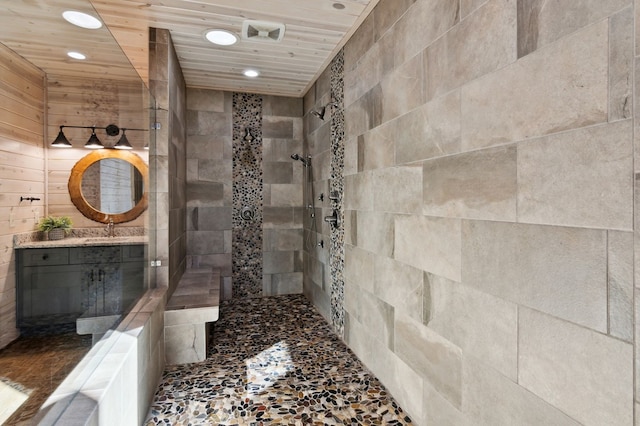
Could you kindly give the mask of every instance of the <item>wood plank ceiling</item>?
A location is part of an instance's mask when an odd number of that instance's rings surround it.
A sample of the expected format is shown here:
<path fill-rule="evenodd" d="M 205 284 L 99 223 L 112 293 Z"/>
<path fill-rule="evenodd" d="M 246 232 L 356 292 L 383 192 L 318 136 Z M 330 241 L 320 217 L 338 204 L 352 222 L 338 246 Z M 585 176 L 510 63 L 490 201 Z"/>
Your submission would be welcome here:
<path fill-rule="evenodd" d="M 63 76 L 135 81 L 140 79 L 106 27 L 95 30 L 82 29 L 68 23 L 61 17 L 64 10 L 75 10 L 95 15 L 97 14 L 88 0 L 32 0 L 28 1 L 0 0 L 0 42 L 38 67 L 51 76 Z M 87 61 L 78 61 L 67 56 L 68 51 L 77 51 L 87 55 Z"/>
<path fill-rule="evenodd" d="M 185 78 L 187 86 L 298 97 L 303 96 L 333 57 L 367 16 L 379 0 L 90 0 L 34 0 L 27 2 L 11 0 L 0 0 L 0 5 L 11 13 L 0 13 L 0 26 L 9 25 L 9 29 L 0 28 L 1 42 L 21 54 L 26 42 L 36 53 L 25 57 L 48 72 L 53 65 L 50 58 L 61 48 L 86 42 L 85 51 L 91 51 L 95 67 L 115 73 L 122 63 L 113 60 L 111 53 L 99 52 L 106 60 L 96 57 L 102 42 L 86 30 L 80 38 L 76 29 L 60 19 L 60 13 L 66 7 L 84 11 L 88 6 L 94 8 L 144 81 L 148 80 L 148 27 L 163 28 L 170 31 Z M 279 43 L 241 39 L 242 24 L 248 19 L 283 23 L 285 27 L 284 37 Z M 226 47 L 213 45 L 203 37 L 207 29 L 223 29 L 235 33 L 240 39 L 235 45 Z M 10 28 L 19 30 L 17 18 L 30 17 L 33 24 L 12 36 Z M 249 68 L 260 70 L 260 77 L 252 79 L 244 76 L 242 72 Z M 43 32 L 51 45 L 32 41 Z M 40 12 L 30 14 L 24 9 L 39 6 Z"/>

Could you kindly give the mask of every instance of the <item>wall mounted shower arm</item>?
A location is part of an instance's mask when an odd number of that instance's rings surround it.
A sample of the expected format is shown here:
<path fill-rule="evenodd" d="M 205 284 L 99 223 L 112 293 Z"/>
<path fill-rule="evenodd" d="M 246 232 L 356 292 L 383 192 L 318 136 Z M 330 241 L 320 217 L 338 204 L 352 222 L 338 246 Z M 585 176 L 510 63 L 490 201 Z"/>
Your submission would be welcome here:
<path fill-rule="evenodd" d="M 324 121 L 325 119 L 325 115 L 327 107 L 338 106 L 338 102 L 332 101 L 325 105 L 320 108 L 320 110 L 311 110 L 310 113 L 315 116 Z"/>
<path fill-rule="evenodd" d="M 296 153 L 295 153 L 291 155 L 291 157 L 292 159 L 301 161 L 304 165 L 306 167 L 310 166 L 311 164 L 311 156 L 307 156 L 307 158 L 306 159 Z"/>

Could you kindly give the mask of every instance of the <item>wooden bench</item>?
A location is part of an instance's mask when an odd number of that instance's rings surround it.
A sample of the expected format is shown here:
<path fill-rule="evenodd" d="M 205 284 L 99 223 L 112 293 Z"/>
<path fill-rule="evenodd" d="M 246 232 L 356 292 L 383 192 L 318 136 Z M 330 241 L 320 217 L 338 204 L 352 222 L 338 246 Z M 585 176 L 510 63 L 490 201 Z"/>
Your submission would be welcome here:
<path fill-rule="evenodd" d="M 179 282 L 177 287 L 167 303 L 164 314 L 165 350 L 165 357 L 167 365 L 200 362 L 205 360 L 209 336 L 209 328 L 211 323 L 217 321 L 219 316 L 220 292 L 220 274 L 218 270 L 204 269 L 188 269 L 183 275 Z"/>

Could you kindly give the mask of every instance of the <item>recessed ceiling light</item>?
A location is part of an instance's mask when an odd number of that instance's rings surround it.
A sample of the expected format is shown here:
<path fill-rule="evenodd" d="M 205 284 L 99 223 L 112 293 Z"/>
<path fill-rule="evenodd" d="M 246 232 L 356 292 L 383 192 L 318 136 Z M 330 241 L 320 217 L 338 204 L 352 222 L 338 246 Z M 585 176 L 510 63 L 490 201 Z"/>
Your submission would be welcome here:
<path fill-rule="evenodd" d="M 88 14 L 81 12 L 69 10 L 62 13 L 63 18 L 72 24 L 83 28 L 90 29 L 97 29 L 102 27 L 102 22 L 98 19 Z"/>
<path fill-rule="evenodd" d="M 68 56 L 74 59 L 81 60 L 85 60 L 87 56 L 79 52 L 71 51 L 67 53 Z"/>
<path fill-rule="evenodd" d="M 259 72 L 256 70 L 252 69 L 248 69 L 243 72 L 243 74 L 247 77 L 249 77 L 254 78 L 259 76 Z"/>
<path fill-rule="evenodd" d="M 225 30 L 215 29 L 213 30 L 208 30 L 205 34 L 205 38 L 212 43 L 219 45 L 225 46 L 229 46 L 235 44 L 238 40 L 237 36 L 231 32 Z"/>
<path fill-rule="evenodd" d="M 341 3 L 333 3 L 332 7 L 338 10 L 340 10 L 345 9 L 345 5 Z"/>

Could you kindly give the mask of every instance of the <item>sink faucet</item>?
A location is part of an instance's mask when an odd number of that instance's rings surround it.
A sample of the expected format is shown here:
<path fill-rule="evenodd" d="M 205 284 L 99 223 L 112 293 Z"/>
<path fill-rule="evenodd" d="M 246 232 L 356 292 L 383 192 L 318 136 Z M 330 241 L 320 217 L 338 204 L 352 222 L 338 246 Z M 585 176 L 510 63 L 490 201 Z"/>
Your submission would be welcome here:
<path fill-rule="evenodd" d="M 109 222 L 106 227 L 107 233 L 108 233 L 108 237 L 114 237 L 115 235 L 115 225 L 112 218 L 111 219 L 110 217 Z"/>

